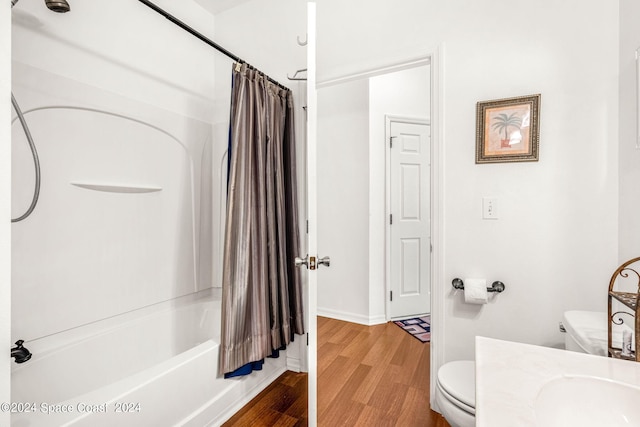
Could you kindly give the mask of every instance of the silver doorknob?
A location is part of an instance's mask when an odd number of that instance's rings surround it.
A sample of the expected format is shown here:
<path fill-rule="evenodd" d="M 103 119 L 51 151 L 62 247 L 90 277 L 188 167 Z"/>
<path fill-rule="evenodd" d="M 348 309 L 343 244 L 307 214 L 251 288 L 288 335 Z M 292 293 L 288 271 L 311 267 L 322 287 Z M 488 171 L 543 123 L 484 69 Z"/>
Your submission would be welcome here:
<path fill-rule="evenodd" d="M 295 266 L 298 267 L 302 266 L 303 265 L 308 268 L 309 267 L 308 262 L 308 255 L 305 255 L 305 258 L 295 257 Z"/>
<path fill-rule="evenodd" d="M 319 259 L 318 261 L 318 265 L 325 265 L 326 267 L 330 267 L 330 258 L 329 256 L 325 256 L 325 257 Z"/>

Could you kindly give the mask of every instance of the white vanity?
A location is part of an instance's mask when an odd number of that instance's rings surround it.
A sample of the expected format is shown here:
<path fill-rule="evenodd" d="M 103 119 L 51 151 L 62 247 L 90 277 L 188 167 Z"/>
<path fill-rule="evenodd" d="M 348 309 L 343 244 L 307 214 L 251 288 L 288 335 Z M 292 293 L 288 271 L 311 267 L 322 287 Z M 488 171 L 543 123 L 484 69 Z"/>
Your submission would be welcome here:
<path fill-rule="evenodd" d="M 640 426 L 640 363 L 532 345 L 480 337 L 476 337 L 476 427 L 534 427 L 579 426 L 583 427 L 598 426 Z"/>

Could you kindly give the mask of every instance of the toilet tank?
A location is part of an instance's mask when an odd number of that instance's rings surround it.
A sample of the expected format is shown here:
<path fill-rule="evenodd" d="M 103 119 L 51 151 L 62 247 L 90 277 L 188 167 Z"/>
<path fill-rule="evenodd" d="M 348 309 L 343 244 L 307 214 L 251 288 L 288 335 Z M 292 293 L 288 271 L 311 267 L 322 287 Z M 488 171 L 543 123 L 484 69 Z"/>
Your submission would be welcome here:
<path fill-rule="evenodd" d="M 566 330 L 565 341 L 565 348 L 567 350 L 596 355 L 607 356 L 608 352 L 607 347 L 608 343 L 607 320 L 607 312 L 579 311 L 566 311 L 563 317 L 563 324 Z M 623 325 L 614 325 L 612 340 L 614 347 L 621 347 L 622 339 L 622 330 L 630 327 Z"/>

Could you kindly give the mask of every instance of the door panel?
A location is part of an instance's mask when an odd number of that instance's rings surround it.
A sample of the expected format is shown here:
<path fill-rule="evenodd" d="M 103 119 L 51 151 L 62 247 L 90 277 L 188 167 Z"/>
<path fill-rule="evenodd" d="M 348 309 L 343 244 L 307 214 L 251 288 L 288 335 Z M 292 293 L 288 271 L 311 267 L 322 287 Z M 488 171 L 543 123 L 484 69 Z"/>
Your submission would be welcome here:
<path fill-rule="evenodd" d="M 390 288 L 391 292 L 390 317 L 397 318 L 425 314 L 430 312 L 430 189 L 430 126 L 423 124 L 392 121 L 390 128 L 391 138 L 389 180 L 390 184 Z"/>
<path fill-rule="evenodd" d="M 400 259 L 401 265 L 401 273 L 400 296 L 407 296 L 418 295 L 420 292 L 420 253 L 421 239 L 411 238 L 406 238 L 404 239 L 400 239 L 401 251 Z"/>
<path fill-rule="evenodd" d="M 421 164 L 402 164 L 400 167 L 400 188 L 401 208 L 402 206 L 400 220 L 405 221 L 420 221 L 421 183 Z"/>

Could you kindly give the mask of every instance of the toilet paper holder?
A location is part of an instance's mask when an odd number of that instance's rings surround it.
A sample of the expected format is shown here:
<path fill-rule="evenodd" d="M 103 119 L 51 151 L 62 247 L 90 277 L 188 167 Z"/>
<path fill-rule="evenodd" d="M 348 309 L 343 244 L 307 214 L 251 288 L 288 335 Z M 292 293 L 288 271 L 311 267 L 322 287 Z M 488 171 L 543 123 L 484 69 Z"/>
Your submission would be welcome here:
<path fill-rule="evenodd" d="M 494 281 L 491 286 L 492 287 L 487 287 L 487 292 L 493 292 L 500 293 L 504 291 L 505 289 L 505 284 L 499 281 Z M 452 285 L 455 289 L 462 290 L 464 289 L 464 284 L 461 278 L 456 278 L 452 280 Z"/>

